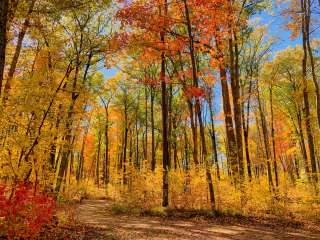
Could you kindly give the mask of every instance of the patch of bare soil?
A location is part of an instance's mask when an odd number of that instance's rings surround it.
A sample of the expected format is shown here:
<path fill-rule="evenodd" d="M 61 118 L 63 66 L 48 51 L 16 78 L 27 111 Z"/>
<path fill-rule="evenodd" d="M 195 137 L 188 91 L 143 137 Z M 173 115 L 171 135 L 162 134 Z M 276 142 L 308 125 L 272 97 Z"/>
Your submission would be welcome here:
<path fill-rule="evenodd" d="M 320 239 L 320 232 L 311 231 L 289 225 L 263 222 L 253 221 L 249 219 L 245 221 L 241 218 L 232 220 L 220 217 L 209 219 L 197 219 L 193 218 L 189 219 L 169 217 L 139 216 L 124 214 L 118 215 L 114 215 L 111 211 L 112 202 L 107 200 L 85 200 L 77 207 L 76 214 L 77 221 L 87 228 L 93 228 L 92 232 L 87 233 L 85 239 L 142 239 L 153 239 L 158 240 L 173 239 L 182 240 L 220 239 L 254 239 L 258 240 L 279 239 Z"/>

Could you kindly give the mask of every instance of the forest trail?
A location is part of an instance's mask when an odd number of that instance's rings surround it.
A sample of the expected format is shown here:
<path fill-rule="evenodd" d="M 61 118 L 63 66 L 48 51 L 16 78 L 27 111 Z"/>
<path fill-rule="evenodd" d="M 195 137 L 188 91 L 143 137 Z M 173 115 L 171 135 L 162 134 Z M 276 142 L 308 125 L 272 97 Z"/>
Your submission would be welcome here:
<path fill-rule="evenodd" d="M 253 239 L 257 240 L 278 239 L 320 239 L 320 233 L 317 234 L 301 230 L 293 229 L 274 229 L 263 226 L 257 226 L 241 224 L 221 224 L 209 220 L 181 219 L 163 218 L 159 217 L 141 216 L 133 216 L 128 214 L 114 215 L 111 210 L 113 203 L 109 200 L 85 200 L 77 207 L 76 216 L 80 223 L 99 229 L 98 231 L 87 235 L 87 239 L 142 239 L 150 239 L 159 240 L 172 239 L 187 240 L 195 239 L 199 240 L 203 239 Z"/>

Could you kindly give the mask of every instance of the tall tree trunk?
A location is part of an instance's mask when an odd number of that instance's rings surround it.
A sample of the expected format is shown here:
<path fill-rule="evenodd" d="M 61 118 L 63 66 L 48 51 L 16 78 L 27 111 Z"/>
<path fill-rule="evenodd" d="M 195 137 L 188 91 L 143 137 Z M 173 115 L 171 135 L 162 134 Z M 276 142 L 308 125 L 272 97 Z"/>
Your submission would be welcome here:
<path fill-rule="evenodd" d="M 97 149 L 96 166 L 96 183 L 98 187 L 99 190 L 100 187 L 100 163 L 101 147 L 101 135 L 102 135 L 100 130 L 99 129 L 98 136 L 98 144 Z"/>
<path fill-rule="evenodd" d="M 105 167 L 105 171 L 104 182 L 106 186 L 109 182 L 109 126 L 108 111 L 106 114 L 105 132 Z"/>
<path fill-rule="evenodd" d="M 198 152 L 198 141 L 197 124 L 197 120 L 193 110 L 194 108 L 190 99 L 187 99 L 187 102 L 190 116 L 191 126 L 192 133 L 193 145 L 193 157 L 194 163 L 197 167 L 199 165 Z"/>
<path fill-rule="evenodd" d="M 186 127 L 184 127 L 184 133 L 183 131 L 184 135 L 184 162 L 182 162 L 183 169 L 187 171 L 189 170 L 189 152 L 188 139 L 187 134 Z"/>
<path fill-rule="evenodd" d="M 128 117 L 127 106 L 125 106 L 125 113 L 124 111 L 125 117 L 125 128 L 124 137 L 123 154 L 123 183 L 124 185 L 127 184 L 126 168 L 127 166 L 127 151 L 128 133 Z"/>
<path fill-rule="evenodd" d="M 209 95 L 208 103 L 209 107 L 210 115 L 211 121 L 210 119 L 211 125 L 211 137 L 212 145 L 213 159 L 213 163 L 214 163 L 216 167 L 217 175 L 218 180 L 220 180 L 220 172 L 218 160 L 217 146 L 216 139 L 215 126 L 214 122 L 214 118 L 213 105 L 212 107 L 213 101 L 212 96 L 212 92 L 210 92 Z"/>
<path fill-rule="evenodd" d="M 243 131 L 245 148 L 245 152 L 247 164 L 247 169 L 249 180 L 250 182 L 252 179 L 252 169 L 250 156 L 249 145 L 249 118 L 251 101 L 252 85 L 252 81 L 250 78 L 249 86 L 248 97 L 246 109 L 246 116 L 245 114 L 244 105 L 243 103 L 242 112 L 242 119 Z"/>
<path fill-rule="evenodd" d="M 105 159 L 104 163 L 105 167 L 104 171 L 104 175 L 103 180 L 104 178 L 104 183 L 106 186 L 109 182 L 109 106 L 111 99 L 110 97 L 106 102 L 101 96 L 100 98 L 104 106 L 105 112 L 105 129 L 104 133 L 105 147 Z"/>
<path fill-rule="evenodd" d="M 173 117 L 172 128 L 172 139 L 173 155 L 173 165 L 174 169 L 177 169 L 178 157 L 177 135 L 177 123 L 176 114 L 174 118 Z"/>
<path fill-rule="evenodd" d="M 154 107 L 155 89 L 153 88 L 151 88 L 151 94 L 150 92 L 151 98 L 151 146 L 151 170 L 154 171 L 156 167 L 156 163 L 155 148 L 155 130 L 154 113 Z"/>
<path fill-rule="evenodd" d="M 210 170 L 210 167 L 208 163 L 208 156 L 206 144 L 205 134 L 205 130 L 203 122 L 202 117 L 200 106 L 201 105 L 197 105 L 199 109 L 197 109 L 199 122 L 200 132 L 201 139 L 202 145 L 202 150 L 204 158 L 204 161 L 206 169 L 206 178 L 208 186 L 209 193 L 210 199 L 210 206 L 212 210 L 215 210 L 216 208 L 215 197 L 214 191 L 212 178 Z"/>
<path fill-rule="evenodd" d="M 311 123 L 311 118 L 309 100 L 308 84 L 307 79 L 307 38 L 306 23 L 307 19 L 306 8 L 306 1 L 308 0 L 301 0 L 301 12 L 303 13 L 302 18 L 302 36 L 303 48 L 302 71 L 302 81 L 303 89 L 304 109 L 303 107 L 305 118 L 305 124 L 308 142 L 310 161 L 311 159 L 311 164 L 312 178 L 317 182 L 318 179 L 317 174 L 317 169 L 315 151 L 314 139 L 313 138 Z"/>
<path fill-rule="evenodd" d="M 84 158 L 84 153 L 86 142 L 86 141 L 90 126 L 90 123 L 89 123 L 86 128 L 83 137 L 82 144 L 80 153 L 79 158 L 79 162 L 77 172 L 76 179 L 78 182 L 82 179 L 83 175 Z"/>
<path fill-rule="evenodd" d="M 228 86 L 227 79 L 227 75 L 226 70 L 223 63 L 219 66 L 220 75 L 221 87 L 223 106 L 225 122 L 226 134 L 226 141 L 228 162 L 233 176 L 234 177 L 238 175 L 237 160 L 237 148 L 235 135 L 232 116 L 231 106 Z M 224 57 L 219 46 L 219 44 L 217 41 L 217 50 L 219 53 L 218 59 L 222 59 Z"/>
<path fill-rule="evenodd" d="M 316 102 L 317 115 L 318 127 L 320 130 L 320 90 L 315 67 L 315 63 L 311 46 L 310 39 L 310 30 L 311 10 L 311 1 L 309 0 L 303 0 L 306 1 L 305 18 L 304 22 L 305 24 L 305 39 L 309 56 L 310 64 L 311 68 L 312 78 L 315 88 Z"/>
<path fill-rule="evenodd" d="M 7 41 L 7 35 L 6 35 L 8 16 L 8 10 L 9 0 L 0 0 L 0 96 L 1 98 L 4 75 L 4 72 L 6 55 L 5 53 Z"/>
<path fill-rule="evenodd" d="M 173 141 L 172 143 L 172 113 L 172 97 L 173 99 L 172 90 L 172 85 L 170 82 L 168 90 L 169 95 L 168 93 L 168 133 L 169 143 L 168 148 L 169 156 L 168 154 L 169 170 L 172 166 L 172 157 L 171 157 Z"/>
<path fill-rule="evenodd" d="M 204 161 L 206 169 L 206 178 L 208 186 L 209 193 L 210 199 L 210 206 L 212 210 L 215 210 L 216 206 L 215 205 L 215 197 L 211 173 L 209 168 L 208 159 L 207 149 L 206 145 L 205 132 L 204 124 L 202 119 L 201 104 L 199 98 L 196 98 L 195 111 L 196 114 L 198 118 L 200 130 L 200 134 L 202 146 L 202 153 L 204 157 Z M 189 13 L 189 9 L 187 4 L 187 0 L 183 0 L 184 2 L 186 20 L 188 33 L 189 47 L 192 70 L 193 85 L 198 88 L 198 83 L 197 68 L 195 55 L 194 48 L 194 40 L 192 32 L 192 28 Z"/>
<path fill-rule="evenodd" d="M 162 189 L 163 193 L 162 198 L 162 206 L 166 208 L 169 204 L 169 184 L 168 179 L 169 156 L 168 145 L 169 147 L 168 138 L 168 110 L 167 93 L 167 89 L 165 77 L 166 65 L 166 55 L 164 49 L 161 54 L 161 70 L 160 74 L 161 86 L 161 94 L 162 116 L 162 138 L 163 146 L 162 144 L 163 164 L 163 182 Z M 160 16 L 164 18 L 164 24 L 163 28 L 160 33 L 160 40 L 164 47 L 165 43 L 165 34 L 167 18 L 168 6 L 167 0 L 164 0 L 163 6 L 160 6 Z M 162 9 L 163 11 L 163 17 L 162 14 Z"/>
<path fill-rule="evenodd" d="M 193 160 L 196 167 L 199 165 L 198 154 L 198 143 L 197 124 L 197 118 L 195 114 L 194 113 L 194 108 L 193 104 L 190 99 L 190 98 L 187 97 L 186 100 L 189 112 L 191 125 L 192 132 L 193 148 Z M 184 69 L 182 57 L 181 53 L 179 51 L 179 58 L 180 68 L 181 72 L 184 72 Z M 186 91 L 187 87 L 186 82 L 185 75 L 183 75 L 183 81 L 182 79 L 183 86 L 183 90 Z M 179 77 L 179 74 L 176 68 L 174 67 L 174 71 L 176 72 L 177 77 Z M 173 62 L 172 58 L 171 61 Z M 174 66 L 174 62 L 173 65 Z"/>
<path fill-rule="evenodd" d="M 16 68 L 20 54 L 22 48 L 22 44 L 26 33 L 29 27 L 30 23 L 30 18 L 33 11 L 36 0 L 32 0 L 29 7 L 27 15 L 22 26 L 22 28 L 19 33 L 16 47 L 14 55 L 12 59 L 7 78 L 4 89 L 4 95 L 5 93 L 4 102 L 5 102 L 11 88 L 11 84 Z"/>
<path fill-rule="evenodd" d="M 64 174 L 65 176 L 66 169 L 68 165 L 68 155 L 69 157 L 71 151 L 72 131 L 72 122 L 73 112 L 75 104 L 76 98 L 72 97 L 72 101 L 70 106 L 69 107 L 66 122 L 66 134 L 64 138 L 64 144 L 61 157 L 61 162 L 58 171 L 57 183 L 55 189 L 57 195 L 60 191 L 63 178 Z"/>
<path fill-rule="evenodd" d="M 271 123 L 271 131 L 272 149 L 272 154 L 274 169 L 275 179 L 276 187 L 280 186 L 279 185 L 278 169 L 277 162 L 276 150 L 275 137 L 274 120 L 273 102 L 273 90 L 271 85 L 269 88 L 269 91 L 270 105 Z"/>
<path fill-rule="evenodd" d="M 136 145 L 135 150 L 136 148 L 135 159 L 135 167 L 138 169 L 140 169 L 140 165 L 139 150 L 139 137 L 138 120 L 138 110 L 140 109 L 137 109 L 136 112 L 135 126 L 136 138 Z M 138 101 L 139 103 L 139 99 L 138 97 Z"/>
<path fill-rule="evenodd" d="M 271 152 L 269 142 L 269 137 L 266 120 L 262 107 L 262 105 L 260 95 L 259 86 L 257 86 L 257 93 L 259 112 L 261 124 L 262 132 L 263 136 L 263 140 L 265 151 L 265 153 L 267 164 L 268 179 L 269 185 L 271 191 L 274 191 L 274 187 L 272 174 L 271 163 Z"/>
<path fill-rule="evenodd" d="M 77 90 L 77 84 L 79 76 L 80 70 L 80 55 L 82 48 L 82 36 L 83 36 L 81 32 L 81 34 L 81 39 L 79 49 L 79 51 L 77 51 L 76 60 L 76 64 L 75 71 L 72 83 L 71 100 L 71 102 L 68 109 L 66 121 L 65 125 L 66 133 L 64 137 L 64 145 L 62 150 L 61 161 L 60 167 L 58 171 L 57 183 L 55 187 L 55 191 L 57 195 L 60 191 L 61 186 L 64 174 L 65 174 L 67 166 L 68 166 L 68 157 L 70 153 L 71 149 L 72 132 L 73 120 L 74 110 L 76 102 L 79 96 L 79 93 L 75 90 Z"/>
<path fill-rule="evenodd" d="M 144 152 L 144 159 L 148 164 L 148 90 L 146 85 L 145 88 L 145 142 L 144 147 L 145 145 Z"/>
<path fill-rule="evenodd" d="M 305 172 L 309 180 L 310 176 L 310 172 L 307 153 L 305 142 L 305 138 L 302 126 L 302 114 L 300 108 L 297 111 L 298 129 L 299 140 L 300 142 L 301 153 L 304 160 L 304 162 Z"/>
<path fill-rule="evenodd" d="M 240 90 L 239 67 L 239 59 L 238 61 L 239 55 L 238 44 L 237 42 L 236 33 L 232 33 L 232 30 L 230 30 L 229 44 L 230 64 L 231 87 L 233 99 L 233 109 L 234 115 L 235 131 L 237 151 L 238 163 L 240 181 L 242 182 L 244 179 L 244 170 L 243 155 L 242 132 L 242 122 L 241 107 Z M 234 42 L 233 40 L 234 37 Z"/>

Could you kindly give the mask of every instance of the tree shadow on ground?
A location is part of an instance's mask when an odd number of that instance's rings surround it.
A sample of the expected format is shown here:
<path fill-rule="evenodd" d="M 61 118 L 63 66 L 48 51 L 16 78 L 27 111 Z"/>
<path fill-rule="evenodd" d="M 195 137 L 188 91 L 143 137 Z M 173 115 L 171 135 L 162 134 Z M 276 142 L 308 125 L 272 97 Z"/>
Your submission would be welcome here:
<path fill-rule="evenodd" d="M 95 226 L 110 232 L 113 232 L 117 239 L 183 239 L 187 240 L 202 239 L 255 239 L 259 240 L 278 239 L 300 239 L 305 240 L 310 239 L 320 239 L 320 234 L 312 233 L 296 229 L 274 229 L 263 226 L 258 226 L 238 224 L 229 224 L 225 223 L 221 224 L 204 220 L 199 220 L 169 219 L 158 217 L 135 216 L 127 215 L 113 215 L 110 210 L 110 203 L 103 200 L 88 200 L 80 205 L 77 212 L 79 221 L 90 226 Z"/>

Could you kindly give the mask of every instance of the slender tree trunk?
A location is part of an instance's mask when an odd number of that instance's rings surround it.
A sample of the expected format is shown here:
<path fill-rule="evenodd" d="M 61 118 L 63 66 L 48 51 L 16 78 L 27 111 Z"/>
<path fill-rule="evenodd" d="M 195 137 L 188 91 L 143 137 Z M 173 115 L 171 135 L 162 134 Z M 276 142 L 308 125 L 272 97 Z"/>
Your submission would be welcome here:
<path fill-rule="evenodd" d="M 154 113 L 154 107 L 155 89 L 153 88 L 151 88 L 151 122 L 151 156 L 151 170 L 154 171 L 156 167 L 156 163 L 155 148 L 155 130 Z"/>
<path fill-rule="evenodd" d="M 269 136 L 267 127 L 266 120 L 262 107 L 259 90 L 259 86 L 257 86 L 258 90 L 257 88 L 258 93 L 257 94 L 259 111 L 261 123 L 262 131 L 263 135 L 263 139 L 265 151 L 265 153 L 267 164 L 268 180 L 270 189 L 273 191 L 274 191 L 274 187 L 272 174 L 271 165 L 271 152 L 269 142 Z"/>
<path fill-rule="evenodd" d="M 77 52 L 76 60 L 76 64 L 75 71 L 72 84 L 71 101 L 71 102 L 68 109 L 65 127 L 66 131 L 66 133 L 64 137 L 64 144 L 61 157 L 61 162 L 60 167 L 58 171 L 57 183 L 55 189 L 57 195 L 60 191 L 61 185 L 68 163 L 68 157 L 70 153 L 71 149 L 72 132 L 73 118 L 75 105 L 77 100 L 80 94 L 76 92 L 78 79 L 79 78 L 80 68 L 80 52 L 81 51 Z M 82 42 L 81 40 L 79 49 L 81 50 L 82 48 Z"/>
<path fill-rule="evenodd" d="M 30 23 L 30 18 L 33 11 L 36 0 L 32 0 L 29 7 L 28 11 L 27 16 L 22 26 L 22 28 L 19 33 L 16 47 L 14 55 L 12 59 L 8 74 L 7 80 L 5 84 L 4 91 L 5 96 L 4 101 L 5 102 L 11 88 L 11 84 L 16 68 L 20 54 L 22 48 L 22 44 L 26 33 L 29 27 Z"/>
<path fill-rule="evenodd" d="M 193 142 L 193 157 L 194 163 L 197 167 L 199 165 L 198 152 L 198 141 L 197 124 L 197 120 L 194 113 L 193 106 L 190 100 L 188 98 L 187 102 L 190 116 L 191 126 Z"/>
<path fill-rule="evenodd" d="M 273 90 L 271 85 L 269 88 L 269 91 L 270 105 L 271 123 L 271 131 L 272 149 L 272 154 L 274 169 L 275 179 L 276 187 L 280 186 L 279 185 L 278 169 L 277 162 L 276 150 L 275 137 L 274 120 L 273 102 Z"/>
<path fill-rule="evenodd" d="M 164 49 L 161 54 L 161 70 L 160 75 L 161 85 L 161 89 L 162 121 L 162 138 L 163 146 L 162 144 L 163 164 L 163 183 L 162 188 L 163 192 L 162 199 L 162 206 L 166 208 L 169 204 L 169 184 L 168 179 L 169 155 L 168 146 L 169 148 L 168 137 L 168 108 L 167 93 L 167 89 L 165 77 L 166 65 L 166 55 Z M 165 43 L 165 30 L 166 26 L 167 16 L 168 9 L 167 0 L 164 0 L 163 8 L 160 5 L 160 16 L 162 16 L 162 11 L 163 9 L 164 26 L 160 33 L 160 40 L 164 47 Z"/>
<path fill-rule="evenodd" d="M 136 147 L 135 162 L 135 167 L 138 169 L 140 169 L 139 151 L 139 138 L 138 121 L 138 110 L 137 108 L 136 113 L 135 125 L 136 139 L 136 145 L 135 149 Z M 138 101 L 139 103 L 139 98 Z"/>
<path fill-rule="evenodd" d="M 242 109 L 242 116 L 243 120 L 242 121 L 243 127 L 243 131 L 245 148 L 245 152 L 247 164 L 247 169 L 249 180 L 250 182 L 252 179 L 252 169 L 250 156 L 249 145 L 249 120 L 250 108 L 251 100 L 252 86 L 252 82 L 250 78 L 249 86 L 249 90 L 248 95 L 249 95 L 247 103 L 246 114 L 246 116 L 245 117 L 244 106 Z"/>
<path fill-rule="evenodd" d="M 232 93 L 233 99 L 233 109 L 234 115 L 235 131 L 237 151 L 238 163 L 240 182 L 244 181 L 244 170 L 243 155 L 242 132 L 242 122 L 241 107 L 240 90 L 239 67 L 239 63 L 238 56 L 239 58 L 239 53 L 236 35 L 235 33 L 233 34 L 231 29 L 229 41 L 230 66 L 231 86 Z M 235 41 L 233 41 L 233 36 Z"/>
<path fill-rule="evenodd" d="M 105 171 L 104 182 L 106 186 L 109 182 L 109 124 L 108 113 L 106 113 L 106 117 L 105 130 L 105 166 L 106 166 Z"/>
<path fill-rule="evenodd" d="M 184 127 L 184 162 L 182 164 L 184 170 L 188 171 L 189 169 L 189 152 L 188 139 L 187 134 L 186 127 Z"/>
<path fill-rule="evenodd" d="M 195 112 L 198 117 L 199 124 L 200 130 L 200 134 L 202 146 L 202 153 L 204 157 L 204 161 L 206 169 L 206 178 L 208 186 L 209 193 L 210 199 L 210 205 L 212 210 L 215 210 L 216 206 L 215 205 L 215 197 L 211 173 L 209 168 L 208 159 L 207 149 L 206 145 L 205 132 L 204 124 L 202 118 L 201 106 L 199 98 L 196 98 L 195 111 Z M 195 55 L 194 48 L 194 41 L 192 32 L 192 28 L 189 13 L 189 9 L 187 4 L 187 0 L 183 0 L 184 2 L 185 11 L 187 27 L 189 39 L 189 45 L 190 57 L 192 69 L 193 85 L 198 88 L 198 83 L 197 68 Z"/>
<path fill-rule="evenodd" d="M 72 121 L 73 111 L 75 103 L 76 98 L 72 98 L 72 101 L 70 107 L 69 106 L 66 122 L 66 132 L 67 132 L 64 138 L 64 144 L 61 157 L 61 162 L 58 171 L 57 183 L 55 189 L 57 195 L 60 191 L 63 178 L 64 174 L 65 176 L 66 169 L 68 165 L 68 157 L 71 151 L 71 147 L 72 135 L 71 136 L 72 128 Z"/>
<path fill-rule="evenodd" d="M 7 30 L 8 12 L 8 10 L 9 0 L 0 0 L 0 96 L 1 98 L 4 75 L 4 72 L 6 56 L 5 52 L 6 48 L 7 40 L 7 33 L 6 35 Z"/>
<path fill-rule="evenodd" d="M 177 121 L 176 117 L 173 118 L 172 126 L 172 130 L 173 130 L 172 135 L 172 139 L 173 155 L 173 163 L 174 169 L 177 169 L 178 157 L 177 136 Z"/>
<path fill-rule="evenodd" d="M 294 161 L 295 172 L 298 180 L 299 178 L 300 180 L 300 169 L 299 162 L 297 156 L 294 156 L 293 163 Z"/>
<path fill-rule="evenodd" d="M 144 155 L 144 159 L 148 164 L 148 90 L 146 85 L 145 88 L 145 142 Z"/>
<path fill-rule="evenodd" d="M 211 121 L 211 137 L 212 145 L 213 159 L 213 163 L 214 163 L 216 167 L 217 175 L 218 180 L 220 180 L 220 172 L 218 160 L 217 146 L 216 139 L 215 127 L 214 120 L 213 106 L 211 105 L 213 104 L 212 93 L 209 93 L 209 102 L 208 102 L 210 114 Z"/>
<path fill-rule="evenodd" d="M 304 160 L 304 165 L 306 174 L 309 180 L 310 176 L 310 172 L 307 153 L 305 142 L 305 138 L 302 126 L 302 114 L 300 108 L 297 110 L 298 128 L 298 132 L 300 143 L 301 153 Z"/>
<path fill-rule="evenodd" d="M 199 122 L 201 140 L 202 144 L 202 148 L 206 170 L 206 177 L 209 191 L 210 201 L 210 205 L 212 210 L 214 210 L 216 209 L 215 196 L 213 185 L 212 177 L 211 175 L 210 168 L 208 162 L 208 157 L 206 144 L 205 135 L 205 130 L 202 118 L 200 106 L 199 107 L 198 111 L 197 109 Z"/>
<path fill-rule="evenodd" d="M 171 158 L 172 150 L 172 144 L 173 146 L 172 137 L 172 113 L 172 97 L 173 99 L 172 92 L 172 85 L 170 82 L 168 89 L 168 124 L 168 133 L 169 143 L 168 148 L 169 156 L 168 154 L 169 169 L 171 169 L 172 165 L 172 156 Z"/>
<path fill-rule="evenodd" d="M 83 175 L 84 158 L 84 153 L 86 142 L 87 137 L 89 130 L 90 126 L 89 123 L 85 130 L 83 137 L 81 149 L 79 157 L 79 161 L 78 168 L 77 172 L 76 179 L 78 182 L 80 181 Z"/>
<path fill-rule="evenodd" d="M 101 147 L 101 131 L 99 131 L 98 134 L 98 144 L 97 149 L 96 166 L 96 183 L 98 187 L 99 190 L 100 186 L 100 163 Z"/>
<path fill-rule="evenodd" d="M 56 143 L 58 138 L 58 134 L 57 134 L 59 127 L 61 119 L 61 112 L 62 104 L 59 104 L 57 117 L 56 118 L 55 126 L 56 132 L 50 145 L 50 163 L 53 169 L 55 169 L 56 149 L 57 148 Z"/>
<path fill-rule="evenodd" d="M 128 128 L 128 117 L 127 106 L 125 106 L 125 113 L 124 111 L 125 117 L 125 127 L 124 138 L 123 155 L 123 184 L 126 185 L 127 183 L 127 178 L 126 174 L 127 174 L 126 170 L 127 164 L 127 151 L 128 133 L 129 129 Z"/>
<path fill-rule="evenodd" d="M 189 112 L 191 125 L 192 132 L 193 148 L 193 160 L 195 165 L 197 166 L 199 165 L 198 154 L 198 143 L 197 124 L 197 119 L 194 113 L 194 109 L 193 104 L 189 98 L 187 96 L 186 100 Z M 181 53 L 179 53 L 179 60 L 181 72 L 184 72 L 184 67 L 182 63 L 183 63 Z M 184 76 L 183 83 L 183 88 L 186 92 L 186 80 Z M 179 77 L 179 74 L 176 68 L 173 69 L 177 72 L 176 73 L 177 77 Z M 174 67 L 174 62 L 173 65 Z"/>
<path fill-rule="evenodd" d="M 104 172 L 104 183 L 106 186 L 109 182 L 109 106 L 111 99 L 110 97 L 107 101 L 107 103 L 102 97 L 100 98 L 102 101 L 104 106 L 105 112 L 105 129 L 104 133 L 105 141 L 105 159 L 104 163 L 105 167 Z"/>
<path fill-rule="evenodd" d="M 311 164 L 312 178 L 317 182 L 318 178 L 317 175 L 317 169 L 315 151 L 314 139 L 313 138 L 311 123 L 311 118 L 309 100 L 309 96 L 307 78 L 307 40 L 306 23 L 307 19 L 306 8 L 306 0 L 301 0 L 301 12 L 303 13 L 302 18 L 302 36 L 303 48 L 302 71 L 302 81 L 303 89 L 304 109 L 303 107 L 305 118 L 305 124 L 308 142 L 310 161 L 311 159 Z"/>
<path fill-rule="evenodd" d="M 238 176 L 237 159 L 237 149 L 236 141 L 233 124 L 230 99 L 228 86 L 227 79 L 226 69 L 224 67 L 222 63 L 220 66 L 220 77 L 222 93 L 223 103 L 224 116 L 225 120 L 226 136 L 227 154 L 228 158 L 228 162 L 230 166 L 232 173 L 232 174 L 234 178 L 237 174 Z M 220 58 L 223 59 L 223 55 L 220 51 Z M 217 45 L 218 52 L 219 51 L 219 45 Z"/>
<path fill-rule="evenodd" d="M 311 46 L 310 39 L 310 29 L 311 9 L 311 1 L 309 0 L 303 0 L 306 1 L 305 18 L 304 23 L 305 21 L 305 41 L 307 46 L 307 50 L 309 55 L 310 64 L 311 68 L 312 78 L 315 88 L 316 102 L 317 115 L 318 127 L 320 130 L 320 90 L 315 67 L 315 63 Z"/>

